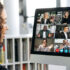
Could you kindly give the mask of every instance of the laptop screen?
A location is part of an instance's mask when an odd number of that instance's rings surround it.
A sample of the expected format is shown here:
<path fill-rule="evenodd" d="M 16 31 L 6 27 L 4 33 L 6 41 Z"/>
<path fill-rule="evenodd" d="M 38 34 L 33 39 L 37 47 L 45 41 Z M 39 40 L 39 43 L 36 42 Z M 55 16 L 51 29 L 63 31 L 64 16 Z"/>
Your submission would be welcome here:
<path fill-rule="evenodd" d="M 34 54 L 50 55 L 63 56 L 70 56 L 70 8 L 68 7 L 64 7 L 62 8 L 54 8 L 40 9 L 36 9 L 35 15 L 34 26 L 33 31 L 32 46 L 31 53 Z"/>

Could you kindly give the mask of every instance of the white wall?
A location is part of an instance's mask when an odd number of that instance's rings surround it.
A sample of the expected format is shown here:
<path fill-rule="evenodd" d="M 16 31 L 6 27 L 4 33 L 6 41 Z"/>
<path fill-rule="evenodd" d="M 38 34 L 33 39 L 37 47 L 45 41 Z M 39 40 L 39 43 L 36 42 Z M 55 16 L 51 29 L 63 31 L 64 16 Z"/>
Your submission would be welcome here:
<path fill-rule="evenodd" d="M 66 70 L 66 66 L 62 66 L 54 65 L 48 65 L 48 70 Z"/>
<path fill-rule="evenodd" d="M 70 7 L 70 0 L 67 0 L 67 6 Z"/>
<path fill-rule="evenodd" d="M 8 28 L 9 28 L 7 32 L 7 35 L 11 36 L 11 35 L 15 36 L 14 35 L 16 36 L 19 35 L 19 0 L 4 0 L 6 10 L 7 14 L 7 20 Z"/>

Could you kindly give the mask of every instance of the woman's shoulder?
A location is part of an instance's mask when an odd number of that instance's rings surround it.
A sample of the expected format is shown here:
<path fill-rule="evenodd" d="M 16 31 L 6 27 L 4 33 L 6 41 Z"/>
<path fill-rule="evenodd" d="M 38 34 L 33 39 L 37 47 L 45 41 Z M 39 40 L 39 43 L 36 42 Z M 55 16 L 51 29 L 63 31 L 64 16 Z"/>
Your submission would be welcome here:
<path fill-rule="evenodd" d="M 38 46 L 42 47 L 44 45 L 41 44 Z"/>

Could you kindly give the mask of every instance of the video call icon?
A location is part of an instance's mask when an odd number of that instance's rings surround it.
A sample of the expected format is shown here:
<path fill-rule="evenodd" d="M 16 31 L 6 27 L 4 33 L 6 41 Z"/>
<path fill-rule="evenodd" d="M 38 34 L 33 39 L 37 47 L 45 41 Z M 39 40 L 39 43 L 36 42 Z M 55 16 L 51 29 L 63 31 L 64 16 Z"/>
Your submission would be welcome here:
<path fill-rule="evenodd" d="M 60 53 L 63 53 L 63 49 L 60 49 Z"/>
<path fill-rule="evenodd" d="M 56 49 L 57 54 L 59 51 L 59 49 Z"/>
<path fill-rule="evenodd" d="M 66 49 L 65 48 L 64 53 L 68 53 L 68 49 Z"/>

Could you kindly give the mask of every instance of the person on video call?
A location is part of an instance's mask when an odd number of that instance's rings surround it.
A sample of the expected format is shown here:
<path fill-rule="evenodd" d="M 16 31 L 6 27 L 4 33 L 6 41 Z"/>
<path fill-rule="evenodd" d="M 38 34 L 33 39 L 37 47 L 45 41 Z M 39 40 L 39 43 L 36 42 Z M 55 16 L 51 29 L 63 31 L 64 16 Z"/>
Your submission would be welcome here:
<path fill-rule="evenodd" d="M 50 13 L 46 12 L 45 11 L 44 16 L 41 20 L 41 24 L 48 24 L 50 22 L 49 18 L 49 14 Z"/>
<path fill-rule="evenodd" d="M 70 42 L 69 44 L 68 40 L 63 40 L 63 44 L 61 44 L 59 49 L 61 49 L 70 48 Z"/>
<path fill-rule="evenodd" d="M 70 38 L 70 35 L 69 28 L 66 24 L 66 27 L 65 25 L 62 32 L 59 31 L 57 34 L 55 32 L 55 38 L 59 38 L 66 39 Z"/>
<path fill-rule="evenodd" d="M 56 17 L 52 16 L 50 18 L 50 24 L 54 25 L 55 23 L 55 18 Z"/>
<path fill-rule="evenodd" d="M 47 26 L 45 26 L 44 25 L 43 30 L 40 30 L 37 36 L 39 38 L 49 38 L 51 36 L 50 33 L 50 32 L 47 28 Z"/>
<path fill-rule="evenodd" d="M 38 51 L 49 52 L 50 52 L 53 47 L 53 44 L 52 44 L 49 46 L 47 46 L 47 40 L 45 38 L 42 42 L 42 44 L 40 44 L 37 50 Z"/>
<path fill-rule="evenodd" d="M 69 28 L 66 24 L 66 26 L 64 26 L 64 28 L 63 32 L 60 33 L 60 38 L 62 38 L 66 39 L 70 38 L 69 33 Z"/>
<path fill-rule="evenodd" d="M 6 17 L 7 18 L 6 12 L 4 8 L 3 3 L 2 5 L 0 1 L 0 48 L 3 47 L 3 40 L 5 36 L 6 31 L 8 28 L 7 24 L 6 23 L 6 19 L 7 21 Z M 8 70 L 6 68 L 0 65 L 0 70 Z M 1 58 L 1 51 L 0 53 L 0 60 Z"/>
<path fill-rule="evenodd" d="M 62 24 L 70 24 L 70 15 L 68 11 L 66 11 L 62 19 Z"/>

